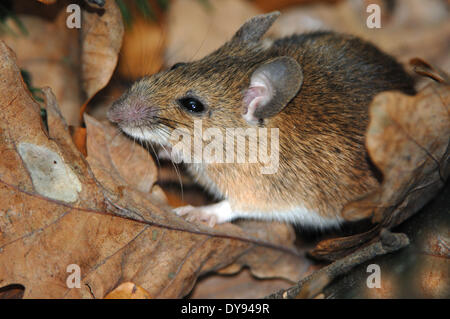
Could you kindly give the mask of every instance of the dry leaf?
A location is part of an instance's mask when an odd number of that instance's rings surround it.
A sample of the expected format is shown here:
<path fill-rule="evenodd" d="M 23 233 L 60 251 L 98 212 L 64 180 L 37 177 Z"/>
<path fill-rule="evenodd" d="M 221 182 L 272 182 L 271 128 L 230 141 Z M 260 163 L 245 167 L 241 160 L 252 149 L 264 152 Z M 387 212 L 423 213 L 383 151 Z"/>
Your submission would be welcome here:
<path fill-rule="evenodd" d="M 248 267 L 254 276 L 261 279 L 268 278 L 282 278 L 295 283 L 312 271 L 312 264 L 306 260 L 300 265 L 295 257 L 276 250 L 266 251 L 262 248 L 258 248 L 242 256 L 233 264 L 228 267 L 226 273 L 223 269 L 219 272 L 229 274 L 237 272 L 244 266 Z M 267 238 L 270 242 L 282 244 L 287 243 L 294 244 L 296 236 L 292 226 L 285 223 L 261 221 L 242 221 L 237 224 L 246 230 L 246 233 L 258 238 L 262 236 Z"/>
<path fill-rule="evenodd" d="M 285 289 L 292 285 L 292 282 L 280 279 L 267 279 L 261 280 L 254 277 L 249 270 L 245 269 L 235 275 L 214 275 L 201 279 L 196 285 L 192 293 L 189 297 L 191 299 L 244 299 L 261 298 L 273 292 L 281 289 Z"/>
<path fill-rule="evenodd" d="M 7 22 L 11 29 L 15 30 L 15 34 L 5 33 L 0 37 L 15 52 L 17 52 L 19 66 L 31 74 L 32 85 L 37 88 L 48 86 L 52 88 L 60 104 L 62 112 L 68 123 L 72 125 L 79 123 L 79 110 L 82 100 L 80 95 L 81 91 L 78 78 L 78 60 L 79 50 L 76 29 L 70 29 L 66 27 L 65 22 L 67 13 L 62 9 L 58 14 L 50 19 L 45 19 L 38 16 L 24 15 L 19 15 L 18 17 L 28 31 L 28 35 L 23 35 L 11 19 Z M 43 33 L 52 35 L 44 37 Z"/>
<path fill-rule="evenodd" d="M 422 208 L 445 184 L 450 171 L 449 158 L 450 124 L 449 110 L 450 104 L 450 85 L 433 83 L 427 86 L 415 96 L 407 96 L 398 92 L 385 92 L 376 96 L 370 107 L 370 122 L 367 133 L 366 143 L 370 157 L 383 174 L 383 181 L 381 185 L 376 191 L 360 200 L 350 203 L 344 208 L 343 215 L 348 220 L 372 217 L 372 221 L 379 224 L 368 232 L 345 238 L 332 239 L 320 242 L 311 254 L 315 257 L 323 259 L 334 260 L 347 254 L 373 239 L 377 236 L 381 227 L 389 229 L 401 223 Z"/>
<path fill-rule="evenodd" d="M 87 151 L 89 155 L 87 159 L 97 178 L 104 175 L 111 176 L 116 176 L 115 184 L 124 186 L 128 185 L 144 193 L 150 192 L 157 179 L 157 169 L 150 154 L 138 144 L 125 137 L 118 129 L 108 122 L 101 123 L 88 115 L 85 115 L 85 121 L 87 129 Z"/>
<path fill-rule="evenodd" d="M 450 77 L 442 70 L 436 67 L 431 65 L 427 62 L 422 59 L 418 58 L 414 58 L 410 60 L 410 65 L 413 66 L 414 71 L 418 74 L 423 76 L 428 77 L 438 82 L 443 83 L 450 84 Z"/>
<path fill-rule="evenodd" d="M 92 98 L 97 92 L 106 86 L 110 79 L 118 61 L 118 56 L 121 46 L 124 29 L 122 21 L 122 17 L 119 9 L 114 1 L 106 1 L 104 7 L 100 9 L 93 8 L 89 11 L 85 10 L 82 13 L 83 26 L 80 31 L 81 39 L 81 60 L 82 66 L 81 70 L 82 84 L 83 88 L 87 95 L 88 100 Z"/>
<path fill-rule="evenodd" d="M 141 287 L 136 285 L 136 284 L 129 282 L 120 285 L 115 289 L 113 291 L 106 295 L 104 299 L 150 299 L 150 295 L 149 294 L 146 290 Z"/>
<path fill-rule="evenodd" d="M 66 278 L 65 267 L 77 259 L 73 254 L 73 247 L 80 245 L 79 229 L 74 226 L 78 217 L 69 209 L 63 205 L 73 202 L 88 202 L 90 198 L 99 198 L 99 191 L 89 174 L 79 174 L 87 171 L 83 160 L 73 152 L 74 147 L 69 144 L 70 136 L 62 136 L 54 140 L 48 138 L 41 121 L 39 107 L 27 91 L 21 77 L 12 51 L 0 40 L 0 72 L 2 80 L 0 84 L 1 95 L 0 136 L 0 147 L 2 155 L 0 162 L 0 201 L 2 205 L 0 212 L 1 227 L 0 238 L 0 285 L 6 285 L 20 283 L 26 287 L 25 297 L 62 297 L 61 289 Z M 66 236 L 72 236 L 71 240 L 65 241 Z"/>
<path fill-rule="evenodd" d="M 66 10 L 70 2 L 66 1 L 60 1 L 48 7 L 44 7 L 37 2 L 31 2 L 27 0 L 19 0 L 14 2 L 14 7 L 18 14 L 18 18 L 23 24 L 29 34 L 25 36 L 11 19 L 7 20 L 8 26 L 15 34 L 3 33 L 0 39 L 5 41 L 18 55 L 18 63 L 21 68 L 30 72 L 33 86 L 38 88 L 46 86 L 52 87 L 61 106 L 62 113 L 69 125 L 80 126 L 80 108 L 84 105 L 83 112 L 89 100 L 108 83 L 116 66 L 121 45 L 123 33 L 122 17 L 115 1 L 107 1 L 104 8 L 88 5 L 82 6 L 81 29 L 70 28 L 65 24 L 70 15 Z M 83 102 L 82 89 L 86 94 L 87 101 Z M 47 34 L 52 36 L 42 36 Z"/>
<path fill-rule="evenodd" d="M 74 143 L 79 151 L 86 157 L 87 156 L 86 141 L 86 128 L 80 127 L 69 126 L 70 133 L 74 142 Z"/>
<path fill-rule="evenodd" d="M 371 159 L 383 174 L 383 181 L 381 187 L 376 192 L 361 200 L 351 204 L 344 209 L 344 215 L 349 219 L 360 216 L 373 216 L 373 222 L 379 222 L 387 218 L 391 219 L 388 226 L 392 227 L 399 224 L 423 206 L 445 183 L 450 172 L 449 161 L 450 119 L 450 85 L 431 84 L 415 96 L 411 97 L 397 92 L 387 92 L 376 96 L 370 108 L 370 115 L 371 119 L 368 130 L 366 143 Z"/>

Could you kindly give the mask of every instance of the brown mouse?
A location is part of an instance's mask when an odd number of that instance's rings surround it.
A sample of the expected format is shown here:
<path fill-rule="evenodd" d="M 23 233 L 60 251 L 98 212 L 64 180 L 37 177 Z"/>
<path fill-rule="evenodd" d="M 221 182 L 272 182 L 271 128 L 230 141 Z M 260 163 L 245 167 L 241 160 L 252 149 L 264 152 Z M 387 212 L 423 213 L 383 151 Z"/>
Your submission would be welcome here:
<path fill-rule="evenodd" d="M 262 38 L 280 13 L 275 12 L 250 18 L 236 33 L 231 40 L 209 55 L 197 61 L 177 64 L 170 69 L 144 78 L 134 84 L 109 110 L 108 117 L 127 134 L 139 139 L 174 147 L 177 142 L 170 137 L 173 132 L 179 130 L 193 134 L 196 122 L 201 121 L 202 129 L 214 129 L 225 136 L 228 128 L 245 128 L 266 129 L 279 134 L 270 135 L 267 140 L 259 139 L 258 145 L 265 143 L 278 152 L 278 162 L 275 172 L 261 173 L 267 162 L 207 162 L 177 153 L 186 163 L 189 170 L 200 184 L 222 200 L 216 204 L 200 207 L 188 206 L 176 209 L 176 213 L 209 222 L 211 226 L 238 218 L 250 218 L 285 221 L 319 228 L 338 225 L 343 221 L 341 211 L 345 204 L 359 198 L 379 185 L 377 175 L 369 161 L 365 145 L 365 133 L 368 123 L 368 106 L 377 93 L 388 90 L 398 90 L 411 95 L 415 93 L 413 80 L 395 60 L 372 45 L 356 37 L 332 32 L 316 32 L 286 37 L 272 41 Z M 189 142 L 182 144 L 195 151 L 201 145 Z M 237 158 L 239 150 L 234 149 Z"/>

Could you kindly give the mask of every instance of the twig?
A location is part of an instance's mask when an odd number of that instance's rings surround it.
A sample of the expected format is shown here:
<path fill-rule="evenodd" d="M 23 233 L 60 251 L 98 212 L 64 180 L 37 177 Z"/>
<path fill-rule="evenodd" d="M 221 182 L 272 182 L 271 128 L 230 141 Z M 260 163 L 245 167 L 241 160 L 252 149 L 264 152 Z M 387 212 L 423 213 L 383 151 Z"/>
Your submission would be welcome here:
<path fill-rule="evenodd" d="M 402 233 L 392 233 L 386 229 L 382 229 L 380 233 L 380 240 L 369 245 L 349 255 L 330 264 L 298 282 L 298 284 L 285 290 L 281 290 L 266 297 L 272 299 L 310 298 L 317 296 L 329 283 L 339 276 L 348 273 L 352 268 L 378 256 L 396 251 L 408 245 L 409 241 L 408 237 Z"/>

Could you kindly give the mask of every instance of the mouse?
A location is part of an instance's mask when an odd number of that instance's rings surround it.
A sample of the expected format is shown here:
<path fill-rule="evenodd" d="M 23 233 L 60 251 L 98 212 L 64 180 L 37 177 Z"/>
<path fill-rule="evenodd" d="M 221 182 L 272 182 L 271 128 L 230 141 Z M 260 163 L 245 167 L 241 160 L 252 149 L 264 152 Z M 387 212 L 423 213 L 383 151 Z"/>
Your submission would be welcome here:
<path fill-rule="evenodd" d="M 180 62 L 167 69 L 136 81 L 109 109 L 106 116 L 126 134 L 141 141 L 178 149 L 176 153 L 196 182 L 218 199 L 214 204 L 197 207 L 185 206 L 174 209 L 175 213 L 192 221 L 205 223 L 210 226 L 239 219 L 274 220 L 319 229 L 339 226 L 345 222 L 342 212 L 344 206 L 375 190 L 383 179 L 370 161 L 365 144 L 365 135 L 369 120 L 369 106 L 375 95 L 383 91 L 396 90 L 409 95 L 415 95 L 414 80 L 394 58 L 380 50 L 374 45 L 355 36 L 329 31 L 316 31 L 274 39 L 263 37 L 281 12 L 271 12 L 248 19 L 225 44 L 210 54 L 196 61 Z M 222 136 L 222 140 L 229 136 L 229 130 L 233 128 L 242 132 L 257 132 L 257 143 L 248 143 L 249 152 L 258 153 L 257 148 L 270 146 L 277 163 L 274 170 L 264 173 L 268 161 L 257 160 L 235 161 L 246 148 L 226 150 L 234 160 L 204 161 L 200 155 L 196 160 L 187 150 L 196 151 L 203 146 L 190 139 L 173 139 L 173 131 L 195 135 L 196 125 Z"/>

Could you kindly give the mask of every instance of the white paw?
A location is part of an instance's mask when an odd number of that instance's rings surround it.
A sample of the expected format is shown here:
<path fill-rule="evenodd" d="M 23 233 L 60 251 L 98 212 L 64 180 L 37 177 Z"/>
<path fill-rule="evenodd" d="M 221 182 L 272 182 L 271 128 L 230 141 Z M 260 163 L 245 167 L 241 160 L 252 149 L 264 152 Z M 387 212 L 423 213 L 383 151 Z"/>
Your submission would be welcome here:
<path fill-rule="evenodd" d="M 177 215 L 182 216 L 186 216 L 186 220 L 193 222 L 202 222 L 207 223 L 209 227 L 213 227 L 217 224 L 223 223 L 231 220 L 233 216 L 230 205 L 227 201 L 223 201 L 218 203 L 210 205 L 204 206 L 196 207 L 189 205 L 181 207 L 175 208 L 174 211 Z"/>
<path fill-rule="evenodd" d="M 175 209 L 174 210 L 177 215 L 181 216 L 185 216 L 186 220 L 190 222 L 202 222 L 206 223 L 210 227 L 214 227 L 218 220 L 216 215 L 214 213 L 210 213 L 206 210 L 202 209 L 204 207 L 194 207 L 190 205 L 186 205 L 188 206 L 179 207 Z"/>

